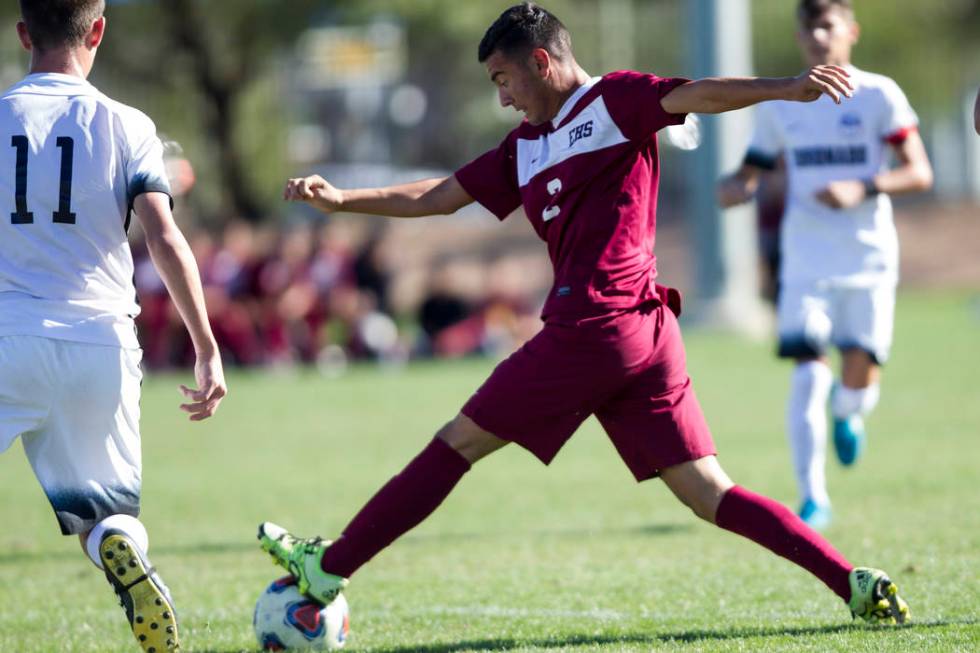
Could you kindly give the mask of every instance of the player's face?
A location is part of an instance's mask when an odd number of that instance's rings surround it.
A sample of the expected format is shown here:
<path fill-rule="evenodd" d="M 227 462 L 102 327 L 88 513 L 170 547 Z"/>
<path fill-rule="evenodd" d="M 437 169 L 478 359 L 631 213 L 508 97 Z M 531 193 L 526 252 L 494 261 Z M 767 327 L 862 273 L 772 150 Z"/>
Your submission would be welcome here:
<path fill-rule="evenodd" d="M 517 58 L 512 59 L 497 50 L 486 60 L 486 67 L 491 80 L 496 85 L 500 104 L 504 107 L 511 106 L 516 110 L 524 113 L 528 121 L 535 125 L 544 123 L 554 117 L 549 115 L 549 90 L 539 73 L 533 57 L 522 60 Z"/>
<path fill-rule="evenodd" d="M 857 41 L 859 32 L 857 24 L 847 12 L 832 8 L 812 19 L 804 19 L 800 21 L 800 27 L 797 36 L 804 58 L 809 66 L 827 64 L 842 65 L 850 63 L 851 49 Z"/>

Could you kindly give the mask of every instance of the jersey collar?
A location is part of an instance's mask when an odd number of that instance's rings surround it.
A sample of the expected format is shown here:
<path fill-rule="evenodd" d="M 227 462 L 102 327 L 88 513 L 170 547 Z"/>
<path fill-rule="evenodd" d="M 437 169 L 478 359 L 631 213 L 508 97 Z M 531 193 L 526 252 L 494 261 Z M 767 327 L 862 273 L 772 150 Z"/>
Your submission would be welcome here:
<path fill-rule="evenodd" d="M 602 78 L 600 77 L 592 77 L 575 90 L 575 91 L 564 103 L 556 116 L 552 119 L 551 123 L 552 129 L 557 129 L 558 127 L 570 113 L 578 101 L 586 93 Z"/>
<path fill-rule="evenodd" d="M 70 88 L 87 89 L 95 88 L 88 81 L 77 76 L 59 73 L 45 72 L 28 74 L 19 82 L 12 87 L 12 89 L 29 88 L 34 92 L 42 93 L 58 93 L 60 89 Z"/>
<path fill-rule="evenodd" d="M 55 83 L 68 84 L 89 85 L 88 81 L 78 76 L 61 73 L 49 72 L 41 72 L 37 73 L 31 73 L 24 77 L 24 81 L 36 83 Z"/>

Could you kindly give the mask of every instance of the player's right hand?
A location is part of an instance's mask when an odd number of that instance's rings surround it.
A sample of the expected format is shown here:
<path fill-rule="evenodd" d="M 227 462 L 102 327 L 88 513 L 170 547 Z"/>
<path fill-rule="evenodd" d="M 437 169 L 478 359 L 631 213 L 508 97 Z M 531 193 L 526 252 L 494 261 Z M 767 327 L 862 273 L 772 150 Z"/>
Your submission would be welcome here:
<path fill-rule="evenodd" d="M 212 355 L 198 355 L 195 365 L 195 378 L 198 388 L 190 388 L 182 384 L 179 389 L 185 397 L 192 401 L 189 403 L 181 404 L 180 408 L 190 414 L 189 419 L 193 421 L 200 421 L 206 419 L 215 413 L 221 401 L 227 392 L 220 355 L 216 353 Z"/>
<path fill-rule="evenodd" d="M 287 201 L 303 201 L 324 212 L 329 213 L 340 209 L 343 202 L 342 192 L 317 174 L 306 177 L 288 179 L 282 198 Z"/>

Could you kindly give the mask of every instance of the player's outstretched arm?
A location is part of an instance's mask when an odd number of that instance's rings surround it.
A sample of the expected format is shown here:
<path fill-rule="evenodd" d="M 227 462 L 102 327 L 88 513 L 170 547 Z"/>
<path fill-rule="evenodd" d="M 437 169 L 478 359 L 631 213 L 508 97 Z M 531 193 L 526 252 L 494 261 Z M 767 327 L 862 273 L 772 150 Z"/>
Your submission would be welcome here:
<path fill-rule="evenodd" d="M 765 101 L 780 100 L 811 102 L 825 94 L 839 104 L 843 96 L 850 97 L 853 89 L 849 81 L 849 73 L 843 68 L 832 65 L 817 65 L 796 77 L 788 78 L 708 78 L 692 81 L 676 87 L 660 100 L 664 111 L 677 114 L 690 113 L 720 113 L 742 108 Z"/>
<path fill-rule="evenodd" d="M 213 415 L 227 391 L 219 350 L 209 324 L 198 267 L 187 241 L 173 220 L 168 196 L 162 193 L 148 192 L 137 196 L 134 202 L 135 211 L 144 232 L 150 256 L 183 320 L 190 334 L 196 355 L 195 374 L 197 388 L 179 387 L 189 402 L 181 405 L 181 409 L 189 413 L 191 421 L 200 421 Z"/>
<path fill-rule="evenodd" d="M 396 217 L 416 217 L 451 214 L 474 201 L 453 175 L 443 178 L 421 180 L 405 184 L 379 188 L 340 190 L 318 175 L 289 179 L 284 190 L 284 199 L 288 201 L 303 201 L 326 213 L 341 211 Z"/>

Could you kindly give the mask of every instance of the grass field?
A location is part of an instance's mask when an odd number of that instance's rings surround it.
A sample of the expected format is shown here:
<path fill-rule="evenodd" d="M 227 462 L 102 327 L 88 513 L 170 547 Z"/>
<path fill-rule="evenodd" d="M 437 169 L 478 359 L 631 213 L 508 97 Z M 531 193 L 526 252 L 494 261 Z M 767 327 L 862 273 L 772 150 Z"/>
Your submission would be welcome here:
<path fill-rule="evenodd" d="M 887 368 L 881 405 L 868 424 L 872 435 L 868 456 L 855 470 L 827 470 L 837 518 L 826 534 L 854 562 L 889 569 L 912 607 L 915 624 L 895 630 L 853 625 L 843 603 L 810 575 L 740 538 L 698 521 L 657 481 L 636 485 L 595 422 L 590 420 L 547 469 L 513 446 L 477 465 L 434 516 L 359 572 L 350 589 L 353 650 L 379 652 L 563 651 L 980 651 L 980 516 L 977 436 L 980 429 L 980 299 L 966 294 L 902 294 L 892 361 Z M 177 376 L 150 376 L 143 387 L 144 518 L 151 536 L 151 554 L 178 601 L 186 652 L 255 650 L 250 617 L 256 596 L 278 573 L 254 542 L 255 524 L 270 518 L 302 534 L 335 534 L 366 499 L 426 443 L 492 369 L 491 361 L 416 365 L 396 373 L 361 368 L 336 381 L 305 372 L 297 375 L 235 374 L 220 414 L 205 424 L 189 424 L 178 411 Z M 0 651 L 7 653 L 136 651 L 135 644 L 105 580 L 83 557 L 74 538 L 63 538 L 18 446 L 0 458 Z M 796 500 L 782 425 L 789 369 L 771 356 L 771 344 L 694 333 L 687 337 L 690 369 L 727 470 L 737 482 L 791 504 Z"/>

